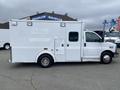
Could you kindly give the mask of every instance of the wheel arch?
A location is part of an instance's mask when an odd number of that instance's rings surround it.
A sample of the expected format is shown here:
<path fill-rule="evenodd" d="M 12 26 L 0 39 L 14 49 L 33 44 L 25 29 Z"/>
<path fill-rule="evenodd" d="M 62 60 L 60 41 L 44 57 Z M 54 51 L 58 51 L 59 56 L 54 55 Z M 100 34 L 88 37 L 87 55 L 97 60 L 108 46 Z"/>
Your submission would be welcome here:
<path fill-rule="evenodd" d="M 7 42 L 5 43 L 4 44 L 4 45 L 8 44 L 9 46 L 10 44 L 11 43 Z"/>
<path fill-rule="evenodd" d="M 106 50 L 102 52 L 100 57 L 101 59 L 102 54 L 106 52 L 107 52 L 111 53 L 112 57 L 114 57 L 114 53 L 113 52 L 109 50 Z"/>
<path fill-rule="evenodd" d="M 39 57 L 43 56 L 41 55 L 46 55 L 46 54 L 52 57 L 54 61 L 55 59 L 55 58 L 54 54 L 48 51 L 43 51 L 39 53 L 36 58 L 36 62 L 38 62 Z"/>

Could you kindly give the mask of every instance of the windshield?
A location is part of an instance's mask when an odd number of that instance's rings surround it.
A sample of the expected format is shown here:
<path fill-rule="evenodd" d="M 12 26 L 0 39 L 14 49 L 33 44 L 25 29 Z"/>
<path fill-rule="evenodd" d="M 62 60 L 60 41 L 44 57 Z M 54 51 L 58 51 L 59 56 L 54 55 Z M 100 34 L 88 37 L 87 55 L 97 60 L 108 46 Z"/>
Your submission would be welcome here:
<path fill-rule="evenodd" d="M 106 32 L 105 35 L 107 37 L 120 37 L 120 32 L 115 32 L 109 33 L 111 32 Z"/>

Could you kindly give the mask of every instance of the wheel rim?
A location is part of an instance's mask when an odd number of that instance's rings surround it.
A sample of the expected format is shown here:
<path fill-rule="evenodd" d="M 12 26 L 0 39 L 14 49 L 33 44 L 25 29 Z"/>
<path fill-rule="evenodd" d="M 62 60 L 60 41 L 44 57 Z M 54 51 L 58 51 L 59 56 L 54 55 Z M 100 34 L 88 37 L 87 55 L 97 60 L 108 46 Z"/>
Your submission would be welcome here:
<path fill-rule="evenodd" d="M 104 62 L 108 63 L 110 61 L 111 57 L 109 55 L 105 55 L 103 58 Z"/>
<path fill-rule="evenodd" d="M 45 57 L 41 60 L 41 64 L 44 66 L 48 66 L 50 62 L 49 58 Z"/>
<path fill-rule="evenodd" d="M 5 45 L 5 49 L 9 49 L 11 47 L 9 45 Z"/>

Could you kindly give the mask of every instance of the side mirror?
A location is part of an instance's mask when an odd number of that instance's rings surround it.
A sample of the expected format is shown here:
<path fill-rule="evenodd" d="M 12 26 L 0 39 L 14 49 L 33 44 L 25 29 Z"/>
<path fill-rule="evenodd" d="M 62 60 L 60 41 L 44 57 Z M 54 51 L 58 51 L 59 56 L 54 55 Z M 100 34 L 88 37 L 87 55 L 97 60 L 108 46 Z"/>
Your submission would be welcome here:
<path fill-rule="evenodd" d="M 100 42 L 104 42 L 104 38 L 103 38 L 98 41 Z"/>

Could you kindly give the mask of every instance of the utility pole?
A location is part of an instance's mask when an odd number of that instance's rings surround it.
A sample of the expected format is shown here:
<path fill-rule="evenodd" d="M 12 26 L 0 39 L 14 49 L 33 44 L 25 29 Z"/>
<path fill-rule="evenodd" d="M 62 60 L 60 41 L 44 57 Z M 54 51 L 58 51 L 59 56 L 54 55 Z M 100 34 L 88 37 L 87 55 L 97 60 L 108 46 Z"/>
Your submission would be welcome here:
<path fill-rule="evenodd" d="M 106 24 L 108 24 L 107 20 L 104 20 L 103 25 L 103 30 L 104 32 L 106 28 Z"/>
<path fill-rule="evenodd" d="M 106 24 L 108 24 L 107 20 L 104 20 L 103 25 L 103 37 L 105 37 L 105 33 L 106 29 L 105 31 L 106 28 Z"/>

